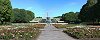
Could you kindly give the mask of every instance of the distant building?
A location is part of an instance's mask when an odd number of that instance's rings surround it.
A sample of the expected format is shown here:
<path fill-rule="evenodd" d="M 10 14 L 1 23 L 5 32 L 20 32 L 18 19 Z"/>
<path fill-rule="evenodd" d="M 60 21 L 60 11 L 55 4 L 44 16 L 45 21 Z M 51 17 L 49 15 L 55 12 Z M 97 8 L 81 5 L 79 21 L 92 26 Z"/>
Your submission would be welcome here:
<path fill-rule="evenodd" d="M 34 23 L 41 23 L 39 22 L 43 19 L 41 18 L 35 18 L 31 21 L 29 22 Z"/>
<path fill-rule="evenodd" d="M 50 17 L 46 17 L 46 19 L 40 18 L 35 18 L 31 21 L 29 22 L 32 23 L 64 23 L 64 21 L 60 21 L 60 18 L 53 18 L 51 19 Z"/>
<path fill-rule="evenodd" d="M 57 21 L 57 23 L 64 23 L 64 21 Z"/>
<path fill-rule="evenodd" d="M 64 21 L 60 21 L 61 18 L 53 18 L 53 21 L 54 19 L 56 23 L 64 23 Z"/>

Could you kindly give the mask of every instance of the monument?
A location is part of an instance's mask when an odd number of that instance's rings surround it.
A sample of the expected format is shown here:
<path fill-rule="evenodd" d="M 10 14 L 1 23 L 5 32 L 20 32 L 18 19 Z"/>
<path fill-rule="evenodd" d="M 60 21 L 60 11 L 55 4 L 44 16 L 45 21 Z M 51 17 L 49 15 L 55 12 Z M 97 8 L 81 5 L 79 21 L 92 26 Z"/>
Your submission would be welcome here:
<path fill-rule="evenodd" d="M 50 16 L 49 18 L 48 16 L 48 12 L 47 14 L 46 21 L 49 25 L 51 22 Z"/>

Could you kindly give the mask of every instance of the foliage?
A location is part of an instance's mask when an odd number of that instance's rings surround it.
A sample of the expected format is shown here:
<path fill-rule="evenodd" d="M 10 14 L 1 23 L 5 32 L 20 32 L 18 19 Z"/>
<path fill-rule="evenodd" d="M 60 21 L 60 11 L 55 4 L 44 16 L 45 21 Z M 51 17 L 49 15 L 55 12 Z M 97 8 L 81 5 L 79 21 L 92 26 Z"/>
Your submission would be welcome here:
<path fill-rule="evenodd" d="M 12 22 L 10 21 L 14 21 L 12 20 L 13 16 L 12 8 L 10 0 L 0 0 L 0 24 L 6 24 Z"/>
<path fill-rule="evenodd" d="M 91 10 L 89 13 L 89 10 L 93 9 L 91 7 L 97 3 L 97 0 L 88 0 L 86 4 L 84 5 L 83 6 L 78 16 L 78 17 L 81 21 L 86 22 L 93 21 L 93 15 Z"/>
<path fill-rule="evenodd" d="M 31 21 L 33 18 L 34 20 L 34 13 L 28 10 L 15 8 L 14 10 L 13 8 L 14 16 L 15 14 L 14 18 L 14 22 L 21 23 L 25 22 L 24 23 Z"/>
<path fill-rule="evenodd" d="M 98 0 L 98 2 L 93 6 L 91 8 L 88 12 L 89 15 L 92 16 L 93 21 L 98 22 L 100 21 L 100 0 Z"/>
<path fill-rule="evenodd" d="M 35 17 L 38 18 L 43 18 L 41 17 Z"/>
<path fill-rule="evenodd" d="M 79 12 L 73 13 L 75 12 L 68 12 L 70 13 L 66 13 L 61 16 L 62 19 L 60 20 L 65 21 L 79 21 L 78 16 Z"/>

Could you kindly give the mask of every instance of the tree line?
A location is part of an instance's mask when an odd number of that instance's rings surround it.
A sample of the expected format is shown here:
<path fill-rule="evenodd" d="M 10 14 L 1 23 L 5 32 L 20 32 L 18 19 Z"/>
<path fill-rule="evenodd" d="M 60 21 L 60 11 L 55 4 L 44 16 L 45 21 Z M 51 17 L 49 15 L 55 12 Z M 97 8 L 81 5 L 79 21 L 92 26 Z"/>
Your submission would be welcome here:
<path fill-rule="evenodd" d="M 95 23 L 93 22 L 99 23 L 100 19 L 100 0 L 88 0 L 86 4 L 84 5 L 83 6 L 78 16 L 81 21 L 84 22 L 91 22 Z"/>
<path fill-rule="evenodd" d="M 0 0 L 0 24 L 8 24 L 12 22 L 13 22 L 17 23 L 15 22 L 19 23 L 24 22 L 28 22 L 34 18 L 35 17 L 33 12 L 32 12 L 28 10 L 15 8 L 16 9 L 12 9 L 12 6 L 10 0 Z"/>
<path fill-rule="evenodd" d="M 78 19 L 78 16 L 79 12 L 67 12 L 69 13 L 62 14 L 61 18 L 60 16 L 62 22 L 63 21 L 64 21 L 68 23 L 72 23 L 70 22 L 77 23 L 81 21 Z"/>
<path fill-rule="evenodd" d="M 57 18 L 61 18 L 62 21 L 69 22 L 73 22 L 71 21 L 78 22 L 85 22 L 90 23 L 88 22 L 92 23 L 90 22 L 95 23 L 99 23 L 100 21 L 100 0 L 87 0 L 87 3 L 83 5 L 80 11 L 81 12 L 75 12 L 77 13 L 71 12 L 63 14 L 61 15 L 63 16 L 54 17 Z"/>
<path fill-rule="evenodd" d="M 28 10 L 15 8 L 14 10 L 13 8 L 14 17 L 14 21 L 12 22 L 17 23 L 27 23 L 33 19 L 34 19 L 34 13 Z"/>

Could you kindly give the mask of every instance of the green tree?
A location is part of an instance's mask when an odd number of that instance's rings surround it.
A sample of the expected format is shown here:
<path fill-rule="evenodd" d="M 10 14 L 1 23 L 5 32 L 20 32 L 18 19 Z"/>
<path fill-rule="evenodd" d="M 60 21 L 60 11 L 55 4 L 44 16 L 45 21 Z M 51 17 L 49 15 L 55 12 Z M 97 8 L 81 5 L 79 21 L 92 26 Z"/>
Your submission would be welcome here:
<path fill-rule="evenodd" d="M 41 17 L 35 17 L 38 18 L 43 18 Z"/>
<path fill-rule="evenodd" d="M 90 17 L 93 21 L 94 22 L 98 22 L 99 24 L 100 18 L 100 0 L 98 0 L 96 4 L 93 6 L 91 8 L 88 12 L 88 16 L 90 16 Z"/>
<path fill-rule="evenodd" d="M 31 20 L 35 18 L 35 15 L 32 11 L 26 10 L 27 13 L 29 18 L 31 18 L 28 20 Z"/>
<path fill-rule="evenodd" d="M 74 21 L 76 21 L 78 19 L 77 16 L 79 14 L 77 14 L 73 12 L 68 12 L 70 13 L 66 13 L 65 16 L 65 20 Z"/>
<path fill-rule="evenodd" d="M 78 19 L 78 16 L 79 12 L 73 13 L 75 12 L 70 12 L 68 13 L 62 14 L 61 19 L 63 21 L 68 21 L 66 22 L 75 21 L 73 22 L 77 21 L 81 21 Z"/>
<path fill-rule="evenodd" d="M 0 24 L 6 24 L 11 22 L 13 17 L 12 7 L 11 4 L 10 0 L 0 0 Z"/>
<path fill-rule="evenodd" d="M 33 18 L 34 20 L 35 15 L 34 17 L 34 13 L 28 10 L 15 8 L 14 10 L 13 8 L 13 10 L 15 17 L 14 15 L 15 19 L 14 17 L 14 22 L 21 23 L 26 23 L 32 20 Z"/>
<path fill-rule="evenodd" d="M 66 21 L 65 18 L 66 18 L 64 13 L 63 15 L 62 13 L 61 20 L 62 21 Z M 66 14 L 67 14 L 67 13 L 66 12 Z"/>
<path fill-rule="evenodd" d="M 83 6 L 78 16 L 79 19 L 84 22 L 88 21 L 92 21 L 92 17 L 90 16 L 88 12 L 91 8 L 91 7 L 97 3 L 97 0 L 88 0 L 86 4 L 84 5 Z"/>

